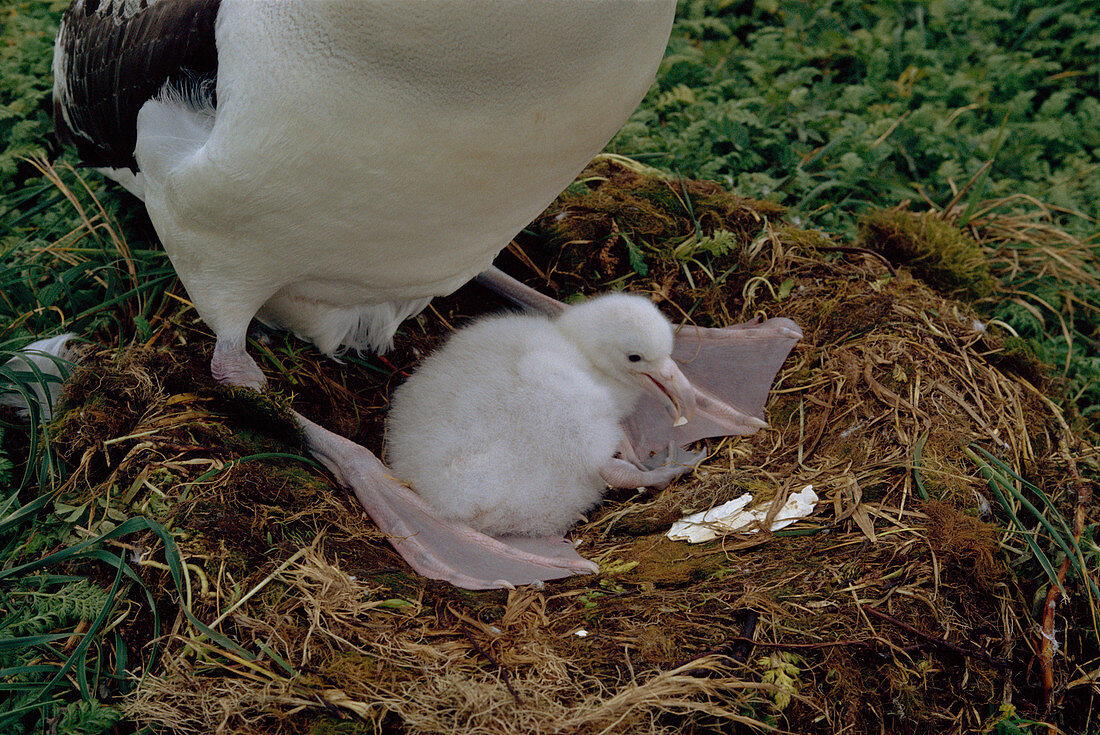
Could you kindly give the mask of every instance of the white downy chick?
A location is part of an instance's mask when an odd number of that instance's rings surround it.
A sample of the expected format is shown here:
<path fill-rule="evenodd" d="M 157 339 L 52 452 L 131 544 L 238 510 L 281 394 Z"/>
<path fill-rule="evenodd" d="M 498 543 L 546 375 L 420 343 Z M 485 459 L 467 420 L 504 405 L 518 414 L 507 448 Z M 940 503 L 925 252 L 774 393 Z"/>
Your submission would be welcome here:
<path fill-rule="evenodd" d="M 612 293 L 569 308 L 554 320 L 529 314 L 485 318 L 454 334 L 443 347 L 431 355 L 395 394 L 388 419 L 387 456 L 394 472 L 440 513 L 491 535 L 545 536 L 563 534 L 582 514 L 600 502 L 609 479 L 613 483 L 617 473 L 607 471 L 609 464 L 626 470 L 625 484 L 637 480 L 636 470 L 613 458 L 624 437 L 621 421 L 646 391 L 663 398 L 680 417 L 694 409 L 693 390 L 671 359 L 674 332 L 668 320 L 644 297 Z M 679 465 L 650 472 L 645 479 L 665 483 L 691 468 Z"/>

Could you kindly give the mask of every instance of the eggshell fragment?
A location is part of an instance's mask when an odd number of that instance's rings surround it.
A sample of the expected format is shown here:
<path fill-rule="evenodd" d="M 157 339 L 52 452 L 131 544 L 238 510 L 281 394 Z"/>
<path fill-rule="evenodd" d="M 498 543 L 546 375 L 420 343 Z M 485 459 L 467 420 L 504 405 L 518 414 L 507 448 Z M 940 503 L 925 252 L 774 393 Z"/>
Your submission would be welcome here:
<path fill-rule="evenodd" d="M 666 535 L 669 539 L 697 543 L 708 541 L 733 532 L 754 533 L 759 530 L 759 523 L 765 520 L 770 510 L 770 503 L 751 510 L 744 509 L 753 502 L 753 495 L 747 493 L 727 503 L 703 512 L 692 514 L 674 523 Z M 779 530 L 812 513 L 819 498 L 810 484 L 800 491 L 789 495 L 784 505 L 774 517 L 770 531 Z"/>

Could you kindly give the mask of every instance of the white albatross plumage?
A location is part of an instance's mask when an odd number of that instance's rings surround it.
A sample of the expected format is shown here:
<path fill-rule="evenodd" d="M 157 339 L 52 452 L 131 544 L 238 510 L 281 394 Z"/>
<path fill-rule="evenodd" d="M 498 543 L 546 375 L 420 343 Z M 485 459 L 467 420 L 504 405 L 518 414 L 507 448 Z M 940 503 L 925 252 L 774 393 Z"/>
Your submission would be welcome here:
<path fill-rule="evenodd" d="M 613 456 L 626 442 L 622 423 L 645 391 L 670 400 L 674 412 L 686 419 L 695 409 L 690 385 L 672 360 L 673 326 L 646 298 L 614 293 L 568 308 L 555 318 L 520 314 L 485 318 L 455 333 L 442 348 L 430 355 L 394 395 L 387 421 L 386 456 L 397 477 L 410 482 L 414 490 L 440 513 L 493 536 L 559 536 L 601 500 L 608 484 L 620 487 L 663 486 L 693 466 L 673 463 L 646 471 Z"/>
<path fill-rule="evenodd" d="M 82 158 L 139 195 L 196 310 L 216 335 L 210 372 L 223 384 L 263 389 L 265 376 L 244 348 L 253 318 L 296 332 L 330 354 L 342 349 L 386 349 L 400 321 L 480 273 L 487 284 L 551 312 L 559 308 L 489 267 L 494 256 L 563 189 L 624 122 L 652 82 L 671 28 L 674 0 L 74 0 L 62 20 L 54 49 L 54 120 L 60 139 L 75 146 Z M 356 497 L 406 561 L 421 574 L 473 589 L 531 583 L 594 570 L 572 550 L 531 553 L 442 518 L 398 482 L 372 453 L 295 413 L 311 450 Z M 677 337 L 674 354 L 695 386 L 700 418 L 677 429 L 643 404 L 627 422 L 633 450 L 642 452 L 711 435 L 756 431 L 771 379 L 799 335 L 792 322 L 775 320 Z M 724 354 L 732 348 L 743 356 L 730 363 Z M 732 374 L 737 390 L 723 390 Z"/>
<path fill-rule="evenodd" d="M 433 296 L 449 294 L 487 268 L 514 235 L 536 217 L 610 139 L 647 91 L 667 39 L 675 2 L 659 0 L 219 0 L 215 13 L 216 74 L 206 84 L 184 81 L 145 100 L 136 113 L 136 184 L 117 166 L 111 172 L 142 195 L 152 221 L 196 309 L 218 337 L 221 378 L 260 387 L 264 377 L 242 350 L 253 317 L 291 330 L 330 354 L 342 348 L 386 349 L 399 322 L 421 310 Z M 73 63 L 60 54 L 54 59 L 62 115 L 74 91 L 62 81 Z M 172 5 L 202 7 L 210 1 L 152 0 L 146 13 Z M 59 32 L 59 48 L 75 33 L 77 10 Z M 112 15 L 111 5 L 134 8 L 136 3 L 100 1 L 95 13 Z M 73 8 L 90 7 L 92 0 L 77 0 Z"/>

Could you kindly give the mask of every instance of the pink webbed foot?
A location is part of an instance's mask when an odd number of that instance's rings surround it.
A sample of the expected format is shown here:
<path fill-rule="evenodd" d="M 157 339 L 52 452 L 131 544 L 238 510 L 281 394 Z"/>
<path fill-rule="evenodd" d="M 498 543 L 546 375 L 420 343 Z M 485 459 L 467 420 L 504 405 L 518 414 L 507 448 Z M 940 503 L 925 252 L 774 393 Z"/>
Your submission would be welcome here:
<path fill-rule="evenodd" d="M 660 402 L 645 396 L 624 423 L 626 431 L 635 453 L 649 466 L 651 453 L 660 461 L 669 447 L 681 447 L 703 438 L 752 434 L 768 425 L 763 418 L 763 409 L 775 375 L 803 333 L 792 320 L 775 317 L 764 322 L 754 321 L 719 329 L 682 325 L 677 332 L 673 357 L 696 391 L 696 413 L 689 422 L 681 426 L 673 426 Z"/>
<path fill-rule="evenodd" d="M 801 329 L 790 319 L 774 318 L 764 322 L 754 321 L 719 329 L 683 325 L 677 329 L 673 358 L 695 390 L 696 408 L 693 418 L 683 425 L 675 427 L 661 401 L 649 396 L 643 397 L 624 424 L 631 451 L 622 451 L 623 456 L 643 469 L 656 467 L 666 462 L 687 464 L 690 456 L 680 448 L 699 439 L 722 436 L 751 434 L 768 425 L 763 417 L 763 408 L 775 376 L 793 347 L 802 337 Z M 476 278 L 478 282 L 521 306 L 552 315 L 562 312 L 563 304 L 530 288 L 492 266 Z"/>
<path fill-rule="evenodd" d="M 560 538 L 527 539 L 510 537 L 495 539 L 456 521 L 444 519 L 412 491 L 389 475 L 386 467 L 370 451 L 295 414 L 304 431 L 311 452 L 334 473 L 340 483 L 351 488 L 366 511 L 409 565 L 420 575 L 446 581 L 465 589 L 489 589 L 529 584 L 598 571 L 598 565 L 579 556 L 570 542 Z"/>
<path fill-rule="evenodd" d="M 562 538 L 492 538 L 460 523 L 443 518 L 408 488 L 390 476 L 386 467 L 369 450 L 323 428 L 299 414 L 294 413 L 313 455 L 332 471 L 340 483 L 352 489 L 364 509 L 410 566 L 419 574 L 469 589 L 487 589 L 512 587 L 598 571 L 598 565 L 579 556 L 570 542 Z M 261 389 L 265 383 L 263 373 L 244 349 L 243 342 L 218 339 L 211 366 L 212 375 L 222 384 Z"/>
<path fill-rule="evenodd" d="M 661 490 L 675 479 L 693 470 L 706 455 L 706 451 L 695 453 L 687 453 L 681 458 L 650 469 L 641 468 L 638 463 L 618 458 L 613 458 L 604 464 L 599 471 L 601 477 L 610 487 L 621 488 L 631 488 L 652 487 Z"/>

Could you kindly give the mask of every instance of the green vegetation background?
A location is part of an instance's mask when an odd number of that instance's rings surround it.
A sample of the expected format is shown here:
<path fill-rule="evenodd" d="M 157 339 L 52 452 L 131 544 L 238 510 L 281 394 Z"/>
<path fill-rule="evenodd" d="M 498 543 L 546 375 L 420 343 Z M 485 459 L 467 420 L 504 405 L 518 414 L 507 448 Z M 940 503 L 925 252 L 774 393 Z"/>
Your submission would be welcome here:
<path fill-rule="evenodd" d="M 1004 0 L 933 0 L 913 2 L 837 0 L 833 2 L 682 0 L 667 55 L 652 91 L 610 148 L 685 176 L 715 179 L 742 195 L 779 201 L 803 225 L 850 237 L 862 212 L 908 200 L 944 205 L 990 161 L 990 173 L 965 192 L 969 201 L 1024 193 L 1058 209 L 1058 224 L 1096 246 L 1100 210 L 1100 2 L 1076 0 L 1051 5 Z M 59 190 L 23 158 L 40 155 L 76 163 L 51 140 L 50 103 L 52 40 L 66 0 L 0 0 L 0 349 L 18 347 L 33 337 L 69 328 L 83 334 L 104 333 L 123 343 L 148 336 L 147 315 L 171 277 L 169 266 L 125 194 L 92 175 L 92 192 L 124 223 L 139 271 L 135 287 L 108 236 L 84 238 L 77 266 L 39 258 L 35 252 L 76 232 L 81 220 Z M 8 575 L 0 601 L 0 639 L 20 639 L 23 644 L 0 646 L 0 673 L 13 685 L 0 690 L 0 732 L 41 732 L 48 720 L 59 733 L 103 733 L 119 716 L 109 702 L 128 686 L 119 672 L 102 671 L 86 645 L 78 658 L 57 648 L 58 628 L 103 617 L 113 603 L 105 589 L 76 578 Z M 1066 374 L 1068 400 L 1094 422 L 1100 413 L 1099 293 L 1039 279 L 1018 284 L 1050 304 L 1050 314 L 1021 308 L 1008 299 L 978 305 L 986 315 L 1012 325 L 1057 372 Z M 0 573 L 10 572 L 66 539 L 68 526 L 34 502 L 37 484 L 48 486 L 60 475 L 49 453 L 35 466 L 2 449 L 29 445 L 26 427 L 0 427 L 0 524 Z M 81 686 L 51 680 L 58 667 L 37 661 L 71 661 Z M 94 646 L 115 646 L 114 659 L 125 661 L 125 644 L 117 638 Z M 1072 352 L 1055 313 L 1068 313 Z M 97 557 L 113 566 L 121 579 L 125 562 Z M 65 180 L 89 203 L 72 177 Z"/>
<path fill-rule="evenodd" d="M 963 205 L 1020 193 L 1060 210 L 1055 223 L 1100 249 L 1100 3 L 1084 0 L 1050 4 L 1012 0 L 933 0 L 922 2 L 813 2 L 690 0 L 679 4 L 678 19 L 654 89 L 613 142 L 612 149 L 686 176 L 715 179 L 741 195 L 772 200 L 790 207 L 798 223 L 851 237 L 863 212 L 908 201 L 944 206 L 990 161 L 989 172 L 965 192 Z M 1100 294 L 1085 284 L 1063 285 L 1027 275 L 1006 286 L 1033 294 L 1029 302 L 1049 305 L 1036 311 L 1007 298 L 977 305 L 980 312 L 1011 325 L 1056 372 L 1067 376 L 1067 395 L 1094 424 L 1100 416 Z"/>

